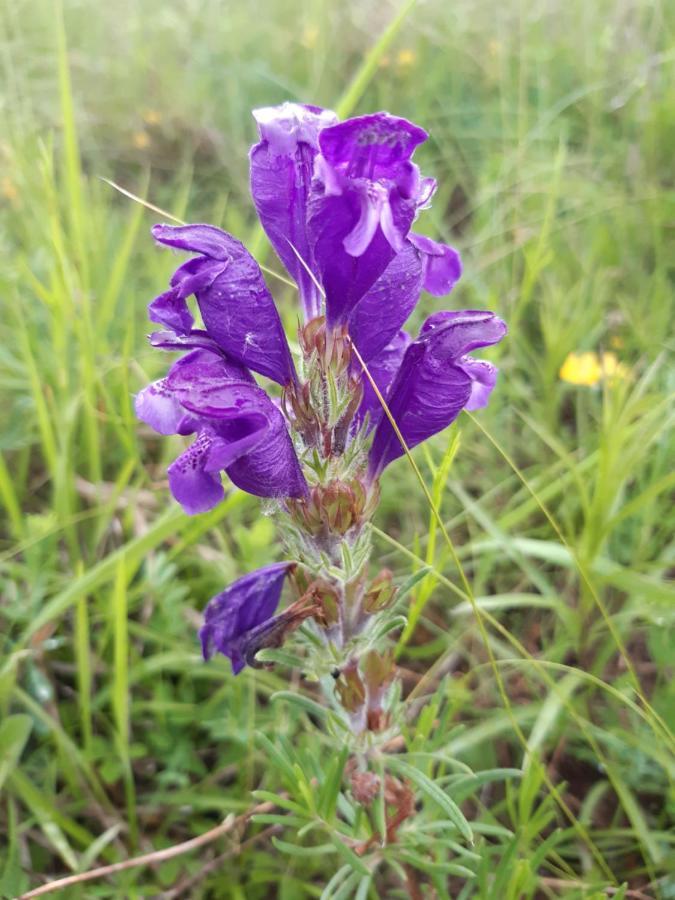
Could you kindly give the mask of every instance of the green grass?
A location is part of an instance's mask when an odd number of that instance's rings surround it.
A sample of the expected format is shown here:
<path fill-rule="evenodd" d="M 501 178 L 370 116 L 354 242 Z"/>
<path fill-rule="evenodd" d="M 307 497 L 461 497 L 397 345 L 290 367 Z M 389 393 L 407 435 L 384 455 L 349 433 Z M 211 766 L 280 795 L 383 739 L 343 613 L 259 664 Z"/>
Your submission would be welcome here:
<path fill-rule="evenodd" d="M 673 789 L 673 538 L 673 255 L 675 108 L 673 8 L 652 2 L 419 3 L 397 20 L 401 5 L 269 2 L 87 3 L 20 0 L 0 8 L 0 248 L 2 427 L 0 589 L 0 896 L 11 897 L 53 878 L 180 843 L 284 790 L 289 796 L 240 832 L 189 854 L 65 891 L 68 897 L 366 898 L 408 896 L 405 865 L 421 868 L 424 893 L 442 898 L 554 898 L 673 897 Z M 204 602 L 238 574 L 277 557 L 273 527 L 253 499 L 235 492 L 214 512 L 189 520 L 170 501 L 164 472 L 180 441 L 155 438 L 133 418 L 132 396 L 164 363 L 145 343 L 147 301 L 162 289 L 175 261 L 155 248 L 147 230 L 158 217 L 110 188 L 106 177 L 183 219 L 215 222 L 248 241 L 266 265 L 281 272 L 255 224 L 247 189 L 246 152 L 255 135 L 249 109 L 290 98 L 340 106 L 344 114 L 384 108 L 419 122 L 431 132 L 419 162 L 441 185 L 422 228 L 462 249 L 466 274 L 450 300 L 455 308 L 493 308 L 509 322 L 510 335 L 494 353 L 502 372 L 490 406 L 414 454 L 443 524 L 441 528 L 405 459 L 386 473 L 376 555 L 402 582 L 425 567 L 406 599 L 412 615 L 397 648 L 412 716 L 404 727 L 408 758 L 395 763 L 414 781 L 421 809 L 400 848 L 387 848 L 375 874 L 337 837 L 364 830 L 340 784 L 343 761 L 312 708 L 313 689 L 281 667 L 231 678 L 225 659 L 202 664 L 195 634 Z M 630 370 L 630 378 L 594 388 L 564 384 L 557 375 L 569 351 L 612 350 Z M 269 279 L 291 332 L 296 319 L 294 293 L 279 280 Z M 427 296 L 416 315 L 419 320 L 438 303 Z M 474 844 L 461 835 L 465 816 Z"/>

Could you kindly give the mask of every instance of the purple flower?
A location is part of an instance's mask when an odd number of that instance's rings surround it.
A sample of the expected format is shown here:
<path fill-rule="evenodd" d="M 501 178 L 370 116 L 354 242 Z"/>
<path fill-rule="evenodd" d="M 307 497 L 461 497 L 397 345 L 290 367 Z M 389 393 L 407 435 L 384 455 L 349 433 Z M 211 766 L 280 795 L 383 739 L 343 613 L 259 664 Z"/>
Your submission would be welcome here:
<path fill-rule="evenodd" d="M 280 106 L 258 109 L 253 112 L 261 139 L 250 151 L 250 171 L 251 193 L 261 222 L 273 247 L 298 286 L 307 320 L 320 314 L 320 293 L 311 274 L 315 269 L 314 257 L 307 232 L 307 206 L 314 167 L 314 161 L 318 151 L 318 138 L 321 128 L 337 123 L 337 117 L 333 112 L 313 106 L 285 103 Z"/>
<path fill-rule="evenodd" d="M 504 322 L 492 313 L 479 311 L 439 312 L 429 317 L 422 326 L 419 336 L 406 349 L 402 361 L 386 395 L 386 402 L 408 447 L 413 447 L 450 425 L 464 408 L 470 409 L 485 405 L 496 380 L 497 369 L 489 363 L 472 359 L 466 355 L 474 349 L 498 343 L 507 331 Z M 376 479 L 388 464 L 403 454 L 403 448 L 387 416 L 381 412 L 369 455 L 369 476 Z"/>
<path fill-rule="evenodd" d="M 197 434 L 194 443 L 172 463 L 168 470 L 170 490 L 189 515 L 204 512 L 218 503 L 224 495 L 219 473 L 224 470 L 236 485 L 254 495 L 266 497 L 298 497 L 306 494 L 307 488 L 282 414 L 265 392 L 257 386 L 248 370 L 219 352 L 199 347 L 174 363 L 166 377 L 150 385 L 136 396 L 136 411 L 138 416 L 161 434 Z M 206 339 L 198 331 L 192 339 L 200 343 Z M 190 336 L 181 339 L 189 346 Z"/>
<path fill-rule="evenodd" d="M 458 251 L 448 245 L 439 243 L 428 237 L 411 233 L 408 239 L 420 255 L 423 268 L 423 285 L 425 290 L 436 296 L 448 295 L 462 275 L 461 260 Z"/>
<path fill-rule="evenodd" d="M 320 279 L 325 292 L 327 321 L 331 327 L 347 320 L 356 304 L 376 281 L 397 253 L 401 252 L 418 209 L 429 201 L 435 186 L 433 180 L 421 178 L 418 168 L 410 161 L 415 148 L 427 138 L 426 132 L 406 120 L 382 112 L 348 120 L 322 130 L 318 137 L 320 152 L 315 161 L 315 175 L 308 207 L 308 228 Z"/>
<path fill-rule="evenodd" d="M 192 293 L 196 297 L 208 335 L 234 360 L 284 385 L 295 379 L 295 372 L 283 327 L 271 295 L 264 281 L 260 268 L 243 244 L 222 230 L 210 225 L 174 226 L 159 224 L 152 227 L 152 234 L 159 243 L 198 255 L 180 266 L 171 278 L 171 289 L 158 297 L 149 305 L 149 318 L 184 336 L 190 333 L 194 321 L 185 301 Z"/>
<path fill-rule="evenodd" d="M 209 601 L 204 614 L 204 624 L 200 631 L 200 636 L 204 658 L 208 660 L 217 651 L 230 658 L 234 675 L 253 660 L 256 652 L 264 646 L 271 646 L 277 636 L 283 637 L 283 633 L 288 624 L 288 620 L 284 621 L 284 615 L 273 617 L 279 602 L 284 581 L 293 564 L 287 561 L 270 565 L 243 576 Z"/>
<path fill-rule="evenodd" d="M 423 288 L 438 297 L 449 293 L 461 275 L 461 261 L 458 253 L 454 248 L 411 233 L 400 252 L 396 254 L 376 281 L 355 306 L 348 320 L 349 333 L 364 361 L 370 361 L 394 339 L 407 320 L 417 304 Z"/>
<path fill-rule="evenodd" d="M 372 359 L 368 363 L 368 370 L 383 398 L 387 396 L 388 390 L 401 365 L 404 354 L 411 341 L 410 336 L 404 331 L 400 331 L 393 340 Z M 358 427 L 369 412 L 369 430 L 373 428 L 382 413 L 382 405 L 368 378 L 364 374 L 362 378 L 363 386 L 363 397 L 354 424 Z"/>

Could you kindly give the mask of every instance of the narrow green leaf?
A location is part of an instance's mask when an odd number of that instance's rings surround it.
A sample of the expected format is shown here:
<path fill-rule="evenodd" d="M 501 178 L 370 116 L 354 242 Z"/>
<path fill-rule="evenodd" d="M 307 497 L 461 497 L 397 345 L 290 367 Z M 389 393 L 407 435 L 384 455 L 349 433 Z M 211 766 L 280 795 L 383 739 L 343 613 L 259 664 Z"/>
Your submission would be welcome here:
<path fill-rule="evenodd" d="M 33 721 L 28 715 L 16 714 L 8 717 L 0 723 L 0 791 L 6 778 L 13 770 L 17 764 L 32 729 Z"/>
<path fill-rule="evenodd" d="M 391 756 L 387 760 L 387 765 L 395 771 L 407 778 L 424 794 L 441 808 L 455 825 L 463 836 L 471 843 L 473 843 L 473 837 L 470 825 L 455 802 L 434 782 L 422 772 L 399 758 Z"/>

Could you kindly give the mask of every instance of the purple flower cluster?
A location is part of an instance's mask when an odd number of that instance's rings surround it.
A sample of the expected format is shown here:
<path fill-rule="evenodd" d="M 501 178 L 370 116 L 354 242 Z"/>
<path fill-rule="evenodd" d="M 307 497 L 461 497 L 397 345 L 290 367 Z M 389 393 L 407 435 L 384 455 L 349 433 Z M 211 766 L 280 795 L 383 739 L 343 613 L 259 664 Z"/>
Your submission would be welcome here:
<path fill-rule="evenodd" d="M 314 107 L 289 103 L 255 111 L 260 139 L 250 152 L 251 193 L 262 225 L 279 258 L 298 287 L 305 319 L 300 345 L 306 350 L 309 333 L 322 336 L 322 378 L 333 365 L 333 375 L 354 398 L 337 425 L 311 400 L 308 350 L 298 375 L 276 306 L 256 261 L 238 240 L 212 225 L 154 226 L 153 235 L 159 243 L 192 254 L 172 276 L 169 289 L 149 304 L 149 317 L 166 330 L 151 335 L 153 347 L 184 353 L 163 378 L 145 388 L 136 398 L 137 415 L 161 434 L 195 435 L 193 444 L 168 467 L 170 490 L 189 515 L 210 509 L 222 499 L 221 471 L 245 492 L 287 503 L 294 509 L 314 503 L 317 484 L 316 468 L 309 465 L 310 456 L 336 457 L 354 440 L 371 435 L 357 478 L 367 495 L 386 466 L 405 452 L 351 346 L 356 347 L 390 409 L 409 448 L 447 427 L 463 410 L 485 406 L 496 379 L 495 366 L 469 356 L 472 350 L 499 342 L 507 328 L 492 312 L 438 312 L 429 317 L 414 340 L 402 329 L 424 290 L 438 296 L 449 293 L 462 273 L 458 251 L 410 231 L 419 211 L 429 205 L 436 181 L 422 176 L 411 156 L 428 135 L 416 125 L 383 112 L 338 122 L 334 113 Z M 202 636 L 206 656 L 214 647 L 230 656 L 237 671 L 250 656 L 240 642 L 269 621 L 278 603 L 287 563 L 242 578 L 209 604 Z M 281 404 L 256 383 L 253 373 L 278 383 L 284 391 Z M 187 300 L 194 296 L 204 328 L 197 328 Z"/>

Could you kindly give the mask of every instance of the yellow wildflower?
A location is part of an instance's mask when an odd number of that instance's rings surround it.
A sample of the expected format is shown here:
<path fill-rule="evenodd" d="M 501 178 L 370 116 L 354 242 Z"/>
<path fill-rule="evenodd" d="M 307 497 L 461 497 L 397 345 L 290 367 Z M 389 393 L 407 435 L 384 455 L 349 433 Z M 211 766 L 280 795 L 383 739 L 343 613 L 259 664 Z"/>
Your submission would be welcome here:
<path fill-rule="evenodd" d="M 312 49 L 316 46 L 320 32 L 318 27 L 314 24 L 309 24 L 304 27 L 301 38 L 301 44 L 308 49 Z"/>
<path fill-rule="evenodd" d="M 410 49 L 401 49 L 397 55 L 396 60 L 398 68 L 403 69 L 411 67 L 416 62 L 416 54 Z"/>
<path fill-rule="evenodd" d="M 12 204 L 18 200 L 19 192 L 14 182 L 9 177 L 5 176 L 0 181 L 0 194 Z"/>
<path fill-rule="evenodd" d="M 564 381 L 575 385 L 594 386 L 604 379 L 608 381 L 625 380 L 630 377 L 630 369 L 619 361 L 614 353 L 609 352 L 600 354 L 593 352 L 585 352 L 583 353 L 569 353 L 559 372 L 559 377 Z"/>
<path fill-rule="evenodd" d="M 153 109 L 146 109 L 143 113 L 143 119 L 146 124 L 152 126 L 157 125 L 161 122 L 162 116 L 157 110 Z"/>
<path fill-rule="evenodd" d="M 132 137 L 132 143 L 135 148 L 140 149 L 146 149 L 151 143 L 149 135 L 143 130 L 135 131 Z"/>
<path fill-rule="evenodd" d="M 610 381 L 617 380 L 629 380 L 631 376 L 631 372 L 628 366 L 620 362 L 614 353 L 610 352 L 601 354 L 600 361 L 603 378 Z"/>

